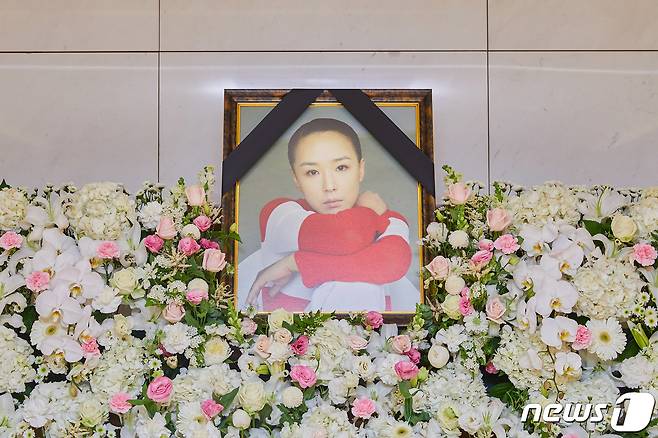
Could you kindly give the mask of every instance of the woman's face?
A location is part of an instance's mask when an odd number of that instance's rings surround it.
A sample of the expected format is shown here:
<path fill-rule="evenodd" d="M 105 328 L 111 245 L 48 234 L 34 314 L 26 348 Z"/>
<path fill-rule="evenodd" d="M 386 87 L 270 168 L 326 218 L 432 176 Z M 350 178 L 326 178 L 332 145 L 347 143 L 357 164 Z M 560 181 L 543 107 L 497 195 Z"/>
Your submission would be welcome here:
<path fill-rule="evenodd" d="M 293 167 L 293 176 L 295 184 L 303 194 L 306 200 L 316 212 L 326 214 L 334 214 L 354 206 L 360 194 L 360 184 L 364 176 L 364 159 L 358 160 L 355 149 L 349 138 L 340 133 L 333 131 L 326 131 L 311 134 L 301 139 L 297 145 Z"/>

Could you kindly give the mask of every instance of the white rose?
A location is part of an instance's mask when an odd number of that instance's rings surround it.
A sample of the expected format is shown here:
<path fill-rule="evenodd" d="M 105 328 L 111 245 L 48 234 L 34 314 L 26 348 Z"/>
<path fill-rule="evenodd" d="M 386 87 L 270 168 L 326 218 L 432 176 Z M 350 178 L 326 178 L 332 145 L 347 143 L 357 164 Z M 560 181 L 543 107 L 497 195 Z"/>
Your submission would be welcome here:
<path fill-rule="evenodd" d="M 237 395 L 241 405 L 244 409 L 250 412 L 257 412 L 263 409 L 266 401 L 264 383 L 260 380 L 255 379 L 245 382 L 243 382 L 239 390 Z"/>
<path fill-rule="evenodd" d="M 80 415 L 80 422 L 85 426 L 92 428 L 104 422 L 106 417 L 107 413 L 100 402 L 96 398 L 91 398 L 86 400 L 81 404 L 79 413 Z"/>
<path fill-rule="evenodd" d="M 469 241 L 469 236 L 465 231 L 461 230 L 456 230 L 449 234 L 448 240 L 450 244 L 453 248 L 464 248 L 468 247 Z"/>
<path fill-rule="evenodd" d="M 248 413 L 241 409 L 237 409 L 232 416 L 232 420 L 233 426 L 239 429 L 247 429 L 250 425 L 251 419 Z"/>
<path fill-rule="evenodd" d="M 450 275 L 446 280 L 445 284 L 445 288 L 448 293 L 452 295 L 460 295 L 461 291 L 465 286 L 465 282 L 462 277 L 455 275 Z"/>
<path fill-rule="evenodd" d="M 209 286 L 207 282 L 201 278 L 195 278 L 188 283 L 187 288 L 188 290 L 192 290 L 196 289 L 203 290 L 207 292 L 209 291 Z"/>
<path fill-rule="evenodd" d="M 303 403 L 303 393 L 298 387 L 290 386 L 283 391 L 282 396 L 282 402 L 284 406 L 290 409 L 295 408 L 299 406 Z"/>
<path fill-rule="evenodd" d="M 126 268 L 121 270 L 113 272 L 110 283 L 122 294 L 125 295 L 131 294 L 137 287 L 138 281 L 133 268 Z"/>
<path fill-rule="evenodd" d="M 283 328 L 283 322 L 285 321 L 291 324 L 293 323 L 293 314 L 285 310 L 280 308 L 272 311 L 268 317 L 268 321 L 270 333 L 275 332 L 281 328 Z"/>
<path fill-rule="evenodd" d="M 630 217 L 622 215 L 616 215 L 613 219 L 611 225 L 612 231 L 614 236 L 618 239 L 623 242 L 630 242 L 636 234 L 637 230 L 637 226 L 634 221 Z"/>
<path fill-rule="evenodd" d="M 213 337 L 206 342 L 205 346 L 204 357 L 205 365 L 208 366 L 222 363 L 231 355 L 231 351 L 227 342 L 223 339 L 219 337 Z"/>
<path fill-rule="evenodd" d="M 187 224 L 189 225 L 185 225 L 181 231 L 181 235 L 185 237 L 186 236 L 191 237 L 196 240 L 198 240 L 199 239 L 201 235 L 200 231 L 196 225 L 192 224 Z"/>
<path fill-rule="evenodd" d="M 446 365 L 448 361 L 450 356 L 448 350 L 444 346 L 440 345 L 433 345 L 430 349 L 428 353 L 428 359 L 431 365 L 436 368 L 441 368 Z"/>

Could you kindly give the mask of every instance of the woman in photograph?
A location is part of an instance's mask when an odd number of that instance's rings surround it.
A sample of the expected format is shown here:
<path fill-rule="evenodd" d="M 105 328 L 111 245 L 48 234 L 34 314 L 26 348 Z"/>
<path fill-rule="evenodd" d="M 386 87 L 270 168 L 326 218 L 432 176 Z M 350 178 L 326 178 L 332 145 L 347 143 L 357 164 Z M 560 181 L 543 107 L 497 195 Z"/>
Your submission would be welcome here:
<path fill-rule="evenodd" d="M 335 119 L 319 118 L 302 125 L 291 137 L 288 144 L 288 158 L 292 171 L 293 182 L 303 195 L 303 199 L 278 198 L 267 203 L 260 212 L 261 247 L 238 265 L 238 296 L 240 309 L 252 305 L 261 310 L 270 311 L 280 307 L 290 311 L 355 311 L 374 310 L 413 311 L 419 300 L 419 292 L 405 276 L 411 263 L 408 223 L 402 215 L 390 210 L 379 195 L 368 191 L 361 193 L 360 186 L 365 174 L 365 164 L 358 136 L 348 124 Z"/>

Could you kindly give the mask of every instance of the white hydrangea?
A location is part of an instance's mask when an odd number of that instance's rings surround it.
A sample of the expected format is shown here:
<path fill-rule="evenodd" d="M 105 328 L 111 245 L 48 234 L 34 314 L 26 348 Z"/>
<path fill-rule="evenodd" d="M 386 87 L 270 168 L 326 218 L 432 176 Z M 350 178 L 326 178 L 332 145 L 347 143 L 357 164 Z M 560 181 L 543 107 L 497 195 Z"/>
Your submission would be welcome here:
<path fill-rule="evenodd" d="M 578 209 L 579 201 L 577 196 L 570 188 L 559 182 L 548 182 L 542 185 L 532 187 L 523 191 L 517 196 L 508 197 L 502 207 L 511 212 L 514 224 L 518 226 L 522 224 L 529 224 L 541 227 L 547 223 L 552 222 L 563 224 L 576 225 L 581 217 Z"/>
<path fill-rule="evenodd" d="M 230 369 L 229 364 L 219 364 L 203 368 L 191 368 L 185 373 L 180 374 L 175 377 L 173 385 L 175 389 L 172 399 L 174 403 L 192 402 L 211 398 L 213 394 L 224 395 L 239 387 L 241 383 L 240 372 Z"/>
<path fill-rule="evenodd" d="M 337 320 L 333 319 L 325 322 L 323 326 L 317 329 L 311 337 L 309 341 L 309 348 L 306 356 L 313 359 L 318 352 L 319 354 L 319 367 L 317 371 L 318 380 L 330 380 L 334 375 L 334 370 L 342 368 L 343 360 L 351 354 L 347 340 L 353 329 L 346 320 Z"/>
<path fill-rule="evenodd" d="M 349 438 L 356 438 L 358 433 L 356 428 L 350 423 L 346 410 L 340 410 L 329 404 L 323 403 L 316 407 L 308 410 L 303 416 L 298 432 L 302 433 L 290 435 L 290 437 L 298 438 L 303 438 L 311 436 L 323 436 Z M 323 435 L 315 435 L 319 433 Z"/>
<path fill-rule="evenodd" d="M 639 201 L 631 205 L 629 209 L 630 215 L 638 227 L 638 233 L 640 238 L 649 238 L 652 232 L 658 231 L 658 192 L 655 187 L 644 191 Z"/>
<path fill-rule="evenodd" d="M 158 202 L 152 201 L 145 204 L 139 209 L 138 216 L 140 222 L 145 229 L 150 230 L 155 230 L 160 221 L 162 213 L 162 205 Z"/>
<path fill-rule="evenodd" d="M 547 356 L 540 353 L 546 350 L 546 346 L 541 340 L 538 332 L 531 334 L 525 331 L 517 330 L 511 330 L 506 328 L 501 333 L 501 339 L 500 344 L 492 361 L 494 366 L 507 374 L 510 380 L 517 388 L 524 389 L 536 389 L 541 387 L 546 380 L 552 378 L 553 374 L 553 363 Z M 541 364 L 539 368 L 523 367 L 520 363 L 529 352 L 537 353 L 541 360 Z"/>
<path fill-rule="evenodd" d="M 9 188 L 0 189 L 0 230 L 6 230 L 15 229 L 21 226 L 25 218 L 28 202 L 24 192 L 16 188 Z"/>
<path fill-rule="evenodd" d="M 52 383 L 44 383 L 37 385 L 31 393 L 29 397 L 23 404 L 19 411 L 24 421 L 34 428 L 40 428 L 46 426 L 53 431 L 64 430 L 79 417 L 79 398 L 71 396 L 71 383 L 65 382 L 56 382 Z"/>
<path fill-rule="evenodd" d="M 605 319 L 612 317 L 624 320 L 636 301 L 644 284 L 640 276 L 631 263 L 622 259 L 603 256 L 591 260 L 578 270 L 573 280 L 575 286 L 580 293 L 575 308 L 577 314 L 596 319 Z"/>
<path fill-rule="evenodd" d="M 124 191 L 121 185 L 109 182 L 86 184 L 79 191 L 72 195 L 71 202 L 67 205 L 66 212 L 71 225 L 75 231 L 78 238 L 85 236 L 98 240 L 118 240 L 127 229 L 136 221 L 135 202 Z"/>
<path fill-rule="evenodd" d="M 186 438 L 221 438 L 220 432 L 214 425 L 212 421 L 207 418 L 201 409 L 200 403 L 198 401 L 194 402 L 184 403 L 179 406 L 179 410 L 176 422 L 176 431 Z"/>
<path fill-rule="evenodd" d="M 559 401 L 563 404 L 569 403 L 573 404 L 580 403 L 591 403 L 595 404 L 604 403 L 610 405 L 614 404 L 619 395 L 619 390 L 616 384 L 607 371 L 597 371 L 584 374 L 581 380 L 572 382 L 568 385 L 564 385 L 560 388 L 564 390 L 564 397 Z"/>
<path fill-rule="evenodd" d="M 103 353 L 98 364 L 90 378 L 91 387 L 94 392 L 105 394 L 108 398 L 119 392 L 125 392 L 131 394 L 137 394 L 141 389 L 145 374 L 148 370 L 146 351 L 141 340 L 131 337 L 118 341 Z"/>
<path fill-rule="evenodd" d="M 453 362 L 451 362 L 444 367 L 438 370 L 431 372 L 427 380 L 421 385 L 420 389 L 425 393 L 424 404 L 418 408 L 437 414 L 442 406 L 450 404 L 457 415 L 468 407 L 476 407 L 487 404 L 489 400 L 486 390 L 479 373 L 473 373 Z"/>
<path fill-rule="evenodd" d="M 34 381 L 36 376 L 36 372 L 33 366 L 35 359 L 32 349 L 28 342 L 18 337 L 14 331 L 0 325 L 0 364 L 2 364 L 2 371 L 0 374 L 0 393 L 21 393 L 25 391 L 25 384 Z"/>

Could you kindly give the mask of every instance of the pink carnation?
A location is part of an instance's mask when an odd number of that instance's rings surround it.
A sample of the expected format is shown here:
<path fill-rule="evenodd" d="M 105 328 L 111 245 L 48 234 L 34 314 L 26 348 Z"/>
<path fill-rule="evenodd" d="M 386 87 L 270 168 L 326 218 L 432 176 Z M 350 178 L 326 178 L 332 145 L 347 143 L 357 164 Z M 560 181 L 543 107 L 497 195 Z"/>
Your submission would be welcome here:
<path fill-rule="evenodd" d="M 302 355 L 306 353 L 308 349 L 309 342 L 309 338 L 304 335 L 300 335 L 295 341 L 290 344 L 290 346 L 293 352 L 297 355 Z"/>
<path fill-rule="evenodd" d="M 499 371 L 498 370 L 491 361 L 489 361 L 486 366 L 485 369 L 486 372 L 490 374 L 495 374 Z"/>
<path fill-rule="evenodd" d="M 358 418 L 369 419 L 376 409 L 375 402 L 369 398 L 359 398 L 354 400 L 351 411 L 354 416 Z"/>
<path fill-rule="evenodd" d="M 178 246 L 178 250 L 184 254 L 189 257 L 197 252 L 201 249 L 200 245 L 191 237 L 184 237 L 179 241 Z"/>
<path fill-rule="evenodd" d="M 164 244 L 164 240 L 159 236 L 155 234 L 147 236 L 144 240 L 144 245 L 150 252 L 154 253 L 158 253 L 162 248 Z"/>
<path fill-rule="evenodd" d="M 9 231 L 0 236 L 0 247 L 3 249 L 8 250 L 21 247 L 23 240 L 22 236 L 12 231 Z"/>
<path fill-rule="evenodd" d="M 173 382 L 168 378 L 164 376 L 161 376 L 156 378 L 148 385 L 147 390 L 147 397 L 157 403 L 167 403 L 172 395 L 173 387 Z"/>
<path fill-rule="evenodd" d="M 96 253 L 98 258 L 105 259 L 109 259 L 118 258 L 120 254 L 119 246 L 116 242 L 110 241 L 103 241 L 97 248 Z"/>
<path fill-rule="evenodd" d="M 405 380 L 410 380 L 416 377 L 419 372 L 418 367 L 413 362 L 404 360 L 397 362 L 394 366 L 396 373 L 400 379 Z"/>
<path fill-rule="evenodd" d="M 203 412 L 207 419 L 211 419 L 223 411 L 224 408 L 225 407 L 211 399 L 206 399 L 201 404 L 201 408 Z"/>
<path fill-rule="evenodd" d="M 405 353 L 404 353 L 411 361 L 412 362 L 417 365 L 420 361 L 420 356 L 421 358 L 420 352 L 414 348 L 411 348 L 410 350 Z"/>
<path fill-rule="evenodd" d="M 495 248 L 501 251 L 505 254 L 511 254 L 517 251 L 521 247 L 518 243 L 518 239 L 510 234 L 506 234 L 501 236 L 494 241 L 494 248 Z"/>
<path fill-rule="evenodd" d="M 308 388 L 316 384 L 317 377 L 314 370 L 309 367 L 304 365 L 296 365 L 292 367 L 290 374 L 291 379 L 299 384 L 301 388 Z"/>
<path fill-rule="evenodd" d="M 374 329 L 377 329 L 383 325 L 383 317 L 381 313 L 374 311 L 369 311 L 366 315 L 366 324 Z"/>
<path fill-rule="evenodd" d="M 200 241 L 201 247 L 205 249 L 219 249 L 220 247 L 218 243 L 204 238 L 203 237 Z"/>
<path fill-rule="evenodd" d="M 581 325 L 579 325 L 576 334 L 574 342 L 572 344 L 572 348 L 575 350 L 580 350 L 588 348 L 592 342 L 592 333 L 588 327 Z"/>
<path fill-rule="evenodd" d="M 483 239 L 478 242 L 478 249 L 480 250 L 493 251 L 494 247 L 493 241 L 492 241 L 488 239 Z"/>
<path fill-rule="evenodd" d="M 207 231 L 212 225 L 212 220 L 208 217 L 204 215 L 200 215 L 193 220 L 193 222 L 201 232 Z"/>
<path fill-rule="evenodd" d="M 26 281 L 26 285 L 31 291 L 36 292 L 40 292 L 48 288 L 49 284 L 50 276 L 47 272 L 41 271 L 35 271 L 30 273 L 25 280 Z"/>
<path fill-rule="evenodd" d="M 655 248 L 651 245 L 647 243 L 639 243 L 633 246 L 633 258 L 641 265 L 646 267 L 651 266 L 655 263 L 656 258 L 658 257 L 658 253 Z"/>
<path fill-rule="evenodd" d="M 460 306 L 460 313 L 464 316 L 471 315 L 469 314 L 473 313 L 474 309 L 469 298 L 467 294 L 462 294 L 460 297 L 459 308 Z"/>
<path fill-rule="evenodd" d="M 82 349 L 85 357 L 96 357 L 100 356 L 100 352 L 99 347 L 95 338 L 92 338 L 87 341 L 82 343 L 81 346 Z"/>
<path fill-rule="evenodd" d="M 200 304 L 204 300 L 208 300 L 208 291 L 204 289 L 194 289 L 186 292 L 186 299 L 192 304 L 196 305 Z"/>
<path fill-rule="evenodd" d="M 129 394 L 124 392 L 120 392 L 112 396 L 109 403 L 110 411 L 119 414 L 123 414 L 127 412 L 131 409 L 132 405 L 128 401 L 130 398 Z"/>

